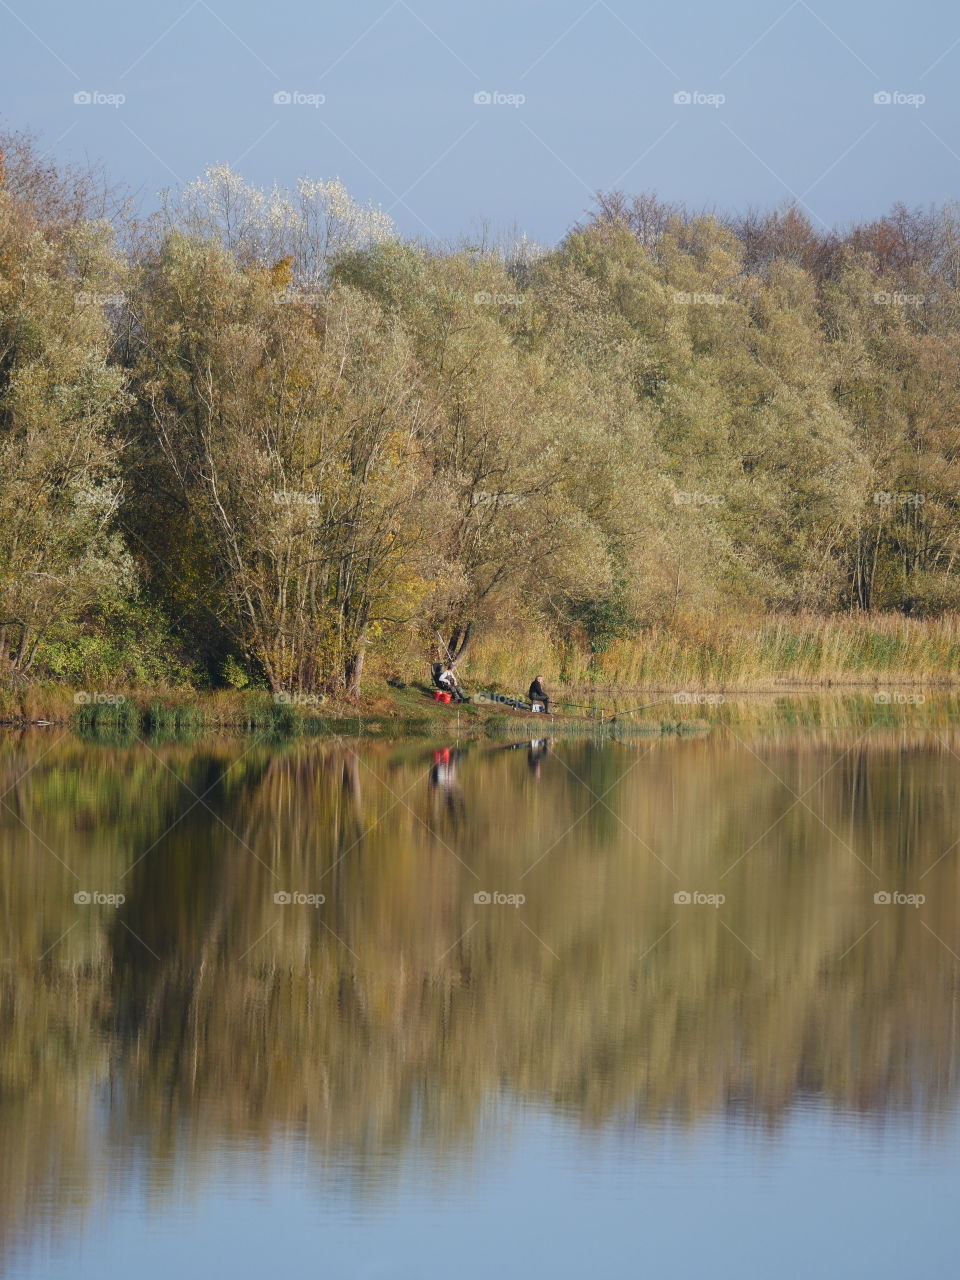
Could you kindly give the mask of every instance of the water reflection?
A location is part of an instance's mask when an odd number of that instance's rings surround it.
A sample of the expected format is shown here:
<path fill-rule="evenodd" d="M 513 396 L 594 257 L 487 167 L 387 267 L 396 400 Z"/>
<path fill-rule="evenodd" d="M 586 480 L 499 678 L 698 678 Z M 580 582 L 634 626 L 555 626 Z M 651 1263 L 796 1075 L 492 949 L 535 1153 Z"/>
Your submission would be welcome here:
<path fill-rule="evenodd" d="M 466 802 L 463 789 L 459 779 L 458 766 L 463 753 L 458 747 L 441 747 L 433 751 L 429 778 L 436 802 L 433 806 L 434 817 L 439 817 L 443 811 L 454 827 L 460 825 L 461 819 L 466 819 Z"/>
<path fill-rule="evenodd" d="M 0 907 L 4 924 L 0 1003 L 0 1235 L 8 1244 L 61 1231 L 121 1189 L 135 1166 L 160 1196 L 186 1171 L 201 1181 L 209 1154 L 232 1142 L 265 1156 L 285 1133 L 303 1136 L 317 1164 L 345 1169 L 360 1190 L 390 1175 L 411 1152 L 429 1148 L 432 1162 L 463 1162 L 494 1099 L 563 1112 L 585 1128 L 697 1124 L 719 1116 L 775 1133 L 792 1109 L 814 1098 L 870 1123 L 901 1115 L 934 1129 L 957 1095 L 960 835 L 956 826 L 960 743 L 947 718 L 927 720 L 845 719 L 825 710 L 800 732 L 781 715 L 730 715 L 706 738 L 468 745 L 297 743 L 284 750 L 225 740 L 191 746 L 108 748 L 40 735 L 0 739 Z"/>

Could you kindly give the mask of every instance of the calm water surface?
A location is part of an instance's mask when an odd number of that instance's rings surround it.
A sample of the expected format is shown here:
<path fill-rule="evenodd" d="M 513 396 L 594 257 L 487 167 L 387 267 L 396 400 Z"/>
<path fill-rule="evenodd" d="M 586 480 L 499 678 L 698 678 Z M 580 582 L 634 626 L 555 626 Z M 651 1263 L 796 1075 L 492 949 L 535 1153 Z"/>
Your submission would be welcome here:
<path fill-rule="evenodd" d="M 955 703 L 900 707 L 839 699 L 711 708 L 712 731 L 699 737 L 507 744 L 298 742 L 285 746 L 227 739 L 180 745 L 149 740 L 118 747 L 55 731 L 0 738 L 0 1273 L 16 1277 L 323 1276 L 361 1280 L 507 1276 L 945 1276 L 957 1270 L 952 1238 L 960 1183 L 960 741 Z"/>

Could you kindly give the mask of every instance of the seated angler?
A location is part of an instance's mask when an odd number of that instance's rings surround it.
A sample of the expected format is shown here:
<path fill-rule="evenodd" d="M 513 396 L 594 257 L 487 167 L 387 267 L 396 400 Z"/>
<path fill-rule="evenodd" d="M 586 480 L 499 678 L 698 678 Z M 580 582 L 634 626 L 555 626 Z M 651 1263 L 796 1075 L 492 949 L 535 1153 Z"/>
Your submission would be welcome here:
<path fill-rule="evenodd" d="M 549 714 L 549 698 L 545 691 L 542 683 L 543 679 L 543 675 L 538 675 L 531 684 L 528 691 L 528 696 L 531 704 L 541 704 L 544 712 Z"/>
<path fill-rule="evenodd" d="M 446 667 L 436 678 L 436 682 L 440 688 L 451 694 L 455 702 L 466 702 L 467 698 L 458 681 L 452 664 L 448 663 Z"/>

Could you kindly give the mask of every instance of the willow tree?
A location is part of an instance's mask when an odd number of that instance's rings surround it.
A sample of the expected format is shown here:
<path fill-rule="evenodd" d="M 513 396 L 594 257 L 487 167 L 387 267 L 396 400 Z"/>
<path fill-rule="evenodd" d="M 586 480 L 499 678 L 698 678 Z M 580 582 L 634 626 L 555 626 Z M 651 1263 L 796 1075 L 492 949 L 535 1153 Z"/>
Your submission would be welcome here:
<path fill-rule="evenodd" d="M 453 578 L 434 619 L 455 662 L 463 659 L 478 625 L 495 628 L 499 619 L 521 612 L 550 624 L 560 618 L 569 596 L 606 589 L 612 569 L 601 532 L 582 490 L 585 475 L 608 444 L 574 368 L 564 368 L 529 340 L 536 313 L 533 295 L 525 296 L 500 254 L 463 251 L 441 256 L 390 244 L 340 259 L 334 277 L 364 291 L 403 323 L 416 352 L 430 401 L 433 424 L 427 457 L 434 484 L 443 495 L 449 517 L 437 534 Z"/>
<path fill-rule="evenodd" d="M 653 243 L 642 240 L 627 222 L 605 219 L 570 236 L 556 256 L 554 280 L 577 280 L 580 297 L 595 289 L 600 318 L 606 318 L 606 338 L 598 342 L 593 335 L 605 331 L 581 306 L 563 325 L 572 339 L 598 365 L 629 368 L 636 406 L 648 423 L 658 451 L 662 485 L 672 489 L 673 517 L 639 540 L 638 579 L 661 580 L 655 592 L 642 592 L 661 618 L 669 592 L 662 568 L 672 566 L 677 609 L 703 610 L 726 606 L 801 607 L 838 599 L 843 579 L 843 555 L 862 492 L 863 466 L 853 431 L 833 396 L 833 359 L 822 332 L 814 280 L 803 268 L 779 261 L 761 275 L 748 272 L 743 248 L 731 230 L 711 218 L 664 218 Z M 550 294 L 553 324 L 561 313 L 555 287 Z M 640 505 L 657 509 L 648 484 Z"/>
<path fill-rule="evenodd" d="M 324 685 L 358 689 L 365 651 L 389 629 L 409 623 L 432 590 L 434 552 L 428 532 L 435 517 L 422 457 L 426 418 L 416 362 L 399 324 L 349 288 L 337 288 L 310 305 L 278 301 L 276 271 L 240 268 L 232 254 L 216 243 L 176 235 L 165 240 L 142 271 L 137 293 L 139 343 L 137 382 L 142 408 L 143 443 L 160 460 L 204 555 L 184 549 L 184 565 L 205 565 L 214 578 L 207 604 L 244 655 L 263 672 L 272 689 L 311 689 Z M 167 538 L 167 554 L 179 554 Z"/>
<path fill-rule="evenodd" d="M 0 662 L 7 675 L 29 671 L 45 636 L 75 624 L 92 605 L 111 597 L 131 582 L 133 568 L 113 525 L 119 494 L 115 421 L 124 403 L 123 374 L 108 364 L 110 337 L 105 310 L 122 302 L 117 283 L 119 269 L 106 227 L 85 217 L 91 202 L 82 181 L 42 166 L 24 140 L 14 139 L 0 167 Z"/>
<path fill-rule="evenodd" d="M 194 238 L 220 244 L 243 267 L 261 267 L 280 262 L 289 263 L 289 280 L 283 282 L 302 292 L 321 287 L 328 278 L 330 264 L 338 255 L 391 240 L 397 234 L 392 219 L 377 206 L 355 202 L 339 179 L 300 178 L 293 189 L 274 186 L 268 190 L 248 181 L 225 164 L 207 167 L 201 176 L 177 190 L 163 193 L 160 212 L 156 220 L 166 233 L 184 233 Z"/>

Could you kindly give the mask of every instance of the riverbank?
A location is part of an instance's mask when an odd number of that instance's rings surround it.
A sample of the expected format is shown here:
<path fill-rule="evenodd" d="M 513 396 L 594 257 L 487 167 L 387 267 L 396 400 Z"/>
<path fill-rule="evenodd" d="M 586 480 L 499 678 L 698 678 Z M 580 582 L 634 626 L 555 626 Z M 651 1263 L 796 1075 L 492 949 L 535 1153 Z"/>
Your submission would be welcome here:
<path fill-rule="evenodd" d="M 0 724 L 9 728 L 33 726 L 70 729 L 84 736 L 121 741 L 140 737 L 187 740 L 215 731 L 260 735 L 282 739 L 301 735 L 350 738 L 381 737 L 494 738 L 513 735 L 540 736 L 548 729 L 552 737 L 575 731 L 601 731 L 612 719 L 598 703 L 564 707 L 558 716 L 533 715 L 493 700 L 447 705 L 437 703 L 426 685 L 389 685 L 383 681 L 371 681 L 368 695 L 358 700 L 335 699 L 319 695 L 274 696 L 264 691 L 227 691 L 75 692 L 60 686 L 37 686 L 13 698 L 10 694 L 0 697 Z M 695 704 L 678 703 L 670 696 L 654 699 L 650 716 L 634 715 L 621 726 L 629 733 L 697 732 L 703 729 Z"/>
<path fill-rule="evenodd" d="M 0 725 L 12 732 L 33 727 L 70 732 L 91 741 L 121 745 L 136 741 L 189 743 L 213 735 L 232 738 L 250 736 L 280 742 L 297 738 L 471 741 L 583 736 L 689 735 L 726 727 L 836 727 L 839 723 L 858 726 L 952 724 L 960 717 L 960 686 L 922 687 L 890 682 L 884 687 L 858 682 L 826 687 L 803 683 L 727 691 L 558 689 L 554 716 L 533 715 L 490 700 L 447 706 L 436 703 L 427 685 L 400 685 L 371 680 L 368 694 L 362 700 L 279 700 L 264 692 L 167 690 L 125 693 L 74 693 L 62 686 L 34 688 L 14 706 L 7 694 Z"/>
<path fill-rule="evenodd" d="M 705 695 L 763 695 L 826 690 L 882 693 L 960 689 L 960 614 L 922 621 L 895 614 L 817 616 L 810 614 L 734 620 L 712 617 L 678 619 L 668 628 L 649 628 L 628 637 L 612 640 L 602 652 L 592 653 L 579 646 L 557 646 L 543 632 L 518 626 L 509 636 L 482 631 L 460 671 L 467 688 L 517 695 L 526 690 L 532 674 L 542 672 L 557 701 L 580 705 L 562 708 L 575 714 L 591 703 L 611 708 L 658 702 L 658 712 L 673 714 L 670 698 L 698 705 Z M 185 684 L 145 687 L 119 675 L 112 683 L 103 674 L 80 688 L 63 680 L 41 679 L 0 691 L 0 724 L 74 724 L 138 718 L 138 724 L 271 731 L 319 718 L 345 732 L 365 722 L 444 724 L 452 713 L 430 702 L 422 643 L 412 636 L 408 650 L 396 654 L 389 667 L 369 667 L 361 699 L 294 694 L 276 699 L 264 689 L 199 689 Z M 481 721 L 504 712 L 489 709 L 479 715 Z M 468 725 L 475 712 L 459 712 Z M 137 711 L 117 712 L 125 702 Z"/>

